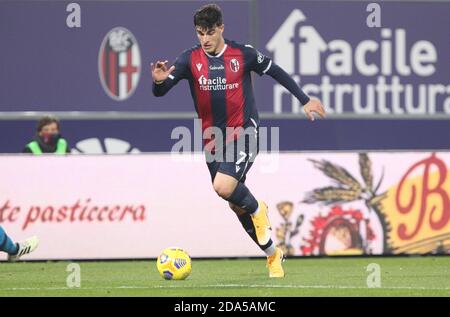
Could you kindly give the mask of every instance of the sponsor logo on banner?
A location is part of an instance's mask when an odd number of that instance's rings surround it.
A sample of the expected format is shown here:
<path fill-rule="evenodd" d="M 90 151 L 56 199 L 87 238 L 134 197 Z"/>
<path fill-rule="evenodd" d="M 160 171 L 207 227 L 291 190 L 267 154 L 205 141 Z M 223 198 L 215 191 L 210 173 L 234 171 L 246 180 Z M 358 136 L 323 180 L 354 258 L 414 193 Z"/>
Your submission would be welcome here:
<path fill-rule="evenodd" d="M 382 199 L 382 206 L 385 211 L 387 220 L 390 224 L 391 230 L 387 231 L 388 243 L 393 253 L 450 253 L 450 167 L 436 154 L 432 154 L 410 166 L 407 166 L 405 173 L 398 183 L 389 188 L 386 194 L 386 199 Z"/>
<path fill-rule="evenodd" d="M 139 82 L 141 67 L 141 59 L 139 47 L 135 37 L 130 31 L 122 27 L 116 27 L 109 32 L 105 37 L 100 48 L 98 61 L 99 67 L 99 75 L 102 86 L 108 96 L 117 101 L 122 101 L 128 99 L 134 92 Z"/>
<path fill-rule="evenodd" d="M 391 27 L 385 21 L 382 28 L 370 29 L 363 25 L 368 30 L 362 39 L 343 29 L 339 39 L 328 36 L 329 28 L 326 23 L 321 24 L 316 21 L 309 20 L 304 12 L 298 9 L 294 9 L 276 31 L 266 45 L 266 49 L 273 54 L 273 60 L 290 74 L 299 83 L 301 82 L 305 92 L 321 99 L 327 107 L 328 113 L 335 114 L 353 113 L 361 115 L 397 115 L 410 116 L 419 115 L 450 114 L 450 81 L 448 76 L 444 77 L 438 67 L 439 63 L 446 62 L 447 55 L 437 53 L 445 51 L 445 41 L 440 42 L 427 38 L 426 33 Z M 293 97 L 289 105 L 283 104 L 284 96 L 287 92 L 279 84 L 275 84 L 273 90 L 274 113 L 279 113 L 290 110 L 297 114 L 300 110 L 300 102 Z"/>

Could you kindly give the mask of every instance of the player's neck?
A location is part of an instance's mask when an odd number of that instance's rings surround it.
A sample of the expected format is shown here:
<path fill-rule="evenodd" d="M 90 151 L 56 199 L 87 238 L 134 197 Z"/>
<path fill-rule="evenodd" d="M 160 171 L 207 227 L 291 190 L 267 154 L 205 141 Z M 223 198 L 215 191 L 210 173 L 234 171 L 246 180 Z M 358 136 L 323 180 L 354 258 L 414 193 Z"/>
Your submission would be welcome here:
<path fill-rule="evenodd" d="M 219 54 L 223 51 L 225 44 L 225 42 L 223 38 L 222 38 L 220 42 L 220 43 L 216 49 L 215 54 L 213 55 L 217 55 Z"/>
<path fill-rule="evenodd" d="M 216 56 L 220 54 L 223 50 L 225 46 L 225 41 L 222 37 L 222 39 L 219 44 L 214 53 L 209 53 L 209 55 Z"/>

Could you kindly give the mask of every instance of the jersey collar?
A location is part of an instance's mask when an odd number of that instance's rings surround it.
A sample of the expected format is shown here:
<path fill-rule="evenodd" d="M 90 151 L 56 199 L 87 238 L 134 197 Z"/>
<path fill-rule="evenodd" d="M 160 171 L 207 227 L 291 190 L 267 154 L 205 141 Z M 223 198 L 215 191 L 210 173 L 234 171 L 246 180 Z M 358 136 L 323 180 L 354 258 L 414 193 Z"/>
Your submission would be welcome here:
<path fill-rule="evenodd" d="M 218 58 L 222 56 L 227 48 L 228 44 L 227 46 L 226 42 L 222 50 L 219 54 L 215 55 L 211 55 L 207 53 L 207 52 L 203 50 L 206 55 L 211 58 Z"/>

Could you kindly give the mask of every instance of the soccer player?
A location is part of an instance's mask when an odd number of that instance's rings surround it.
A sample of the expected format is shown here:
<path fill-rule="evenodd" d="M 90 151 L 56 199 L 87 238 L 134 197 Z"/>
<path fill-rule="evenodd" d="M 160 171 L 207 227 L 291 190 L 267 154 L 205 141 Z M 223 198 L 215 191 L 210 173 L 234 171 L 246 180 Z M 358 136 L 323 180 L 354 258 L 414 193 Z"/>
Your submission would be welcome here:
<path fill-rule="evenodd" d="M 270 277 L 285 277 L 282 265 L 284 258 L 282 250 L 275 246 L 271 238 L 271 228 L 267 213 L 267 207 L 264 202 L 256 200 L 245 184 L 245 178 L 259 150 L 258 143 L 251 140 L 258 140 L 259 119 L 253 94 L 251 72 L 255 72 L 260 75 L 267 74 L 273 78 L 291 92 L 301 103 L 308 118 L 314 120 L 313 112 L 324 119 L 325 111 L 320 101 L 308 97 L 288 74 L 273 62 L 269 57 L 265 56 L 249 45 L 241 45 L 223 38 L 224 27 L 221 10 L 216 4 L 209 4 L 200 8 L 194 15 L 194 23 L 199 45 L 184 51 L 170 68 L 167 61 L 159 61 L 151 64 L 153 83 L 153 94 L 158 97 L 163 96 L 182 79 L 188 79 L 197 114 L 200 118 L 204 136 L 207 135 L 205 147 L 205 152 L 214 190 L 220 197 L 229 202 L 229 206 L 237 215 L 245 230 L 266 254 Z M 218 138 L 219 133 L 214 132 L 209 135 L 211 128 L 222 131 L 223 139 Z M 234 154 L 228 156 L 229 152 Z"/>
<path fill-rule="evenodd" d="M 19 258 L 34 251 L 37 247 L 39 243 L 38 237 L 32 237 L 28 239 L 21 243 L 14 243 L 1 226 L 0 227 L 0 251 L 6 252 L 8 255 L 8 261 L 13 262 L 19 260 Z"/>

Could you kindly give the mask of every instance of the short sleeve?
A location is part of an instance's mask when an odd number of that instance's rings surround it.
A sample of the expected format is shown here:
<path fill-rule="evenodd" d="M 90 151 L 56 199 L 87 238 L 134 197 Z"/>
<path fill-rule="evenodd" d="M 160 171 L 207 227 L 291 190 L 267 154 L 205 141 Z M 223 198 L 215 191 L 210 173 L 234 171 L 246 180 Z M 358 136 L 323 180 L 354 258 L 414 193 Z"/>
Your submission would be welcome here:
<path fill-rule="evenodd" d="M 270 57 L 268 57 L 257 50 L 250 45 L 245 45 L 245 52 L 246 58 L 248 61 L 250 65 L 250 70 L 255 72 L 261 76 L 267 72 L 270 68 L 272 65 L 272 61 Z"/>

